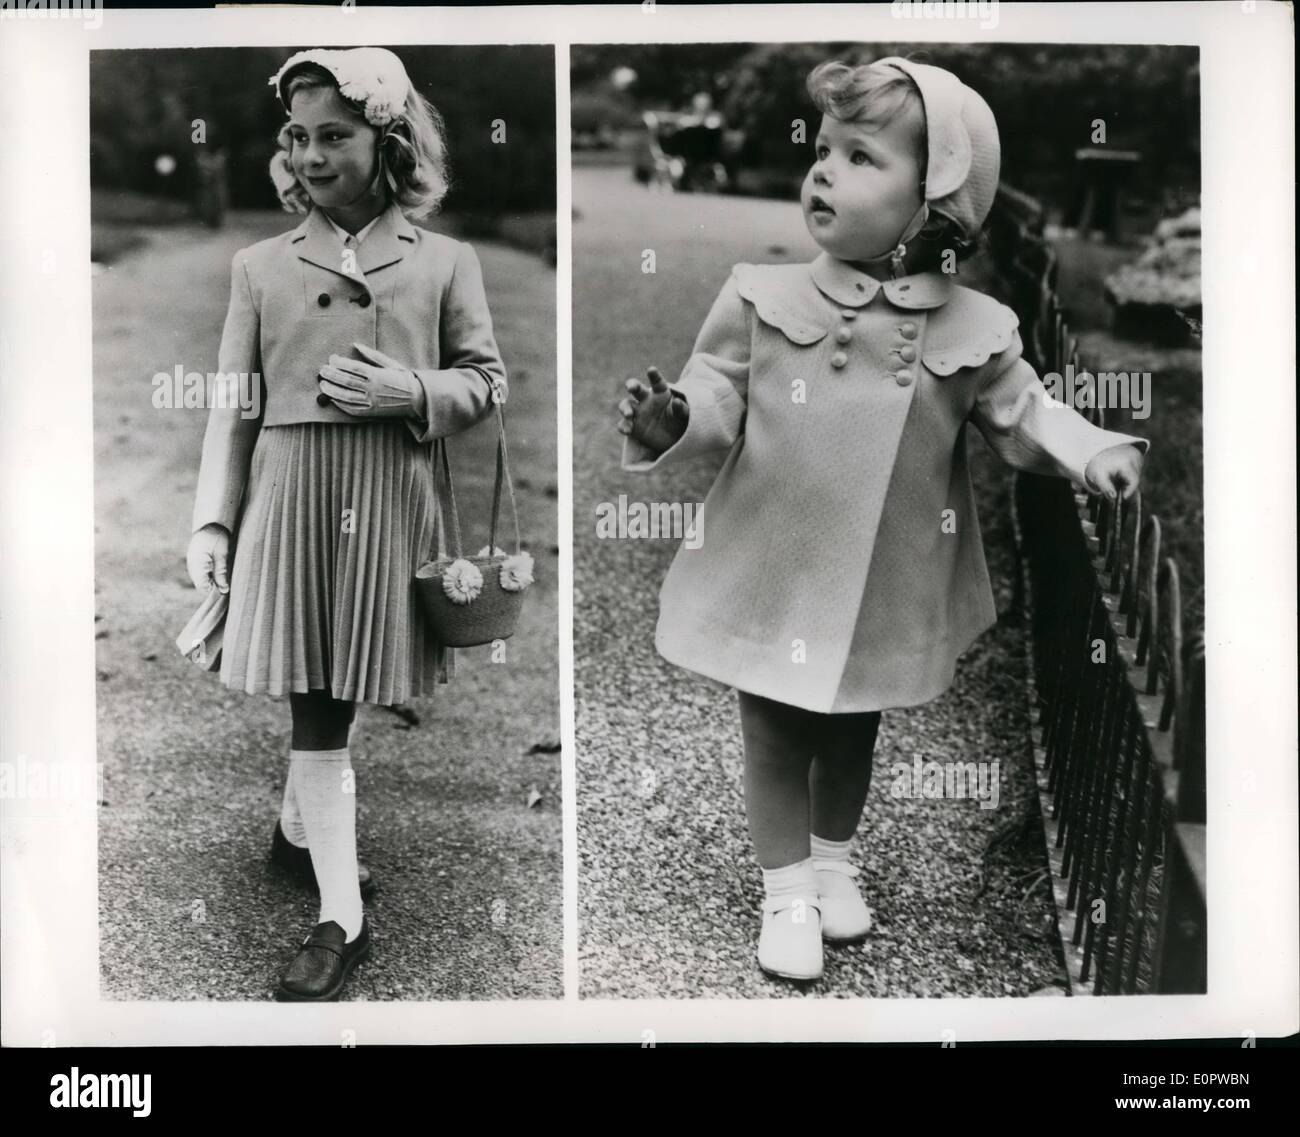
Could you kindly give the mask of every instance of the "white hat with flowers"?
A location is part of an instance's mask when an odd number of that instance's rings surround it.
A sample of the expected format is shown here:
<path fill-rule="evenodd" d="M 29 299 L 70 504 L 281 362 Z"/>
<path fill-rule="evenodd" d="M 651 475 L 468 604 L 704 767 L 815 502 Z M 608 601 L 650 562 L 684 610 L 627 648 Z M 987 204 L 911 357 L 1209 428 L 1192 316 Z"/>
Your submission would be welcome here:
<path fill-rule="evenodd" d="M 341 95 L 363 106 L 365 119 L 374 126 L 384 127 L 403 113 L 411 85 L 402 61 L 393 53 L 384 48 L 363 47 L 351 49 L 313 49 L 296 53 L 288 59 L 268 82 L 275 87 L 281 102 L 287 110 L 289 105 L 285 95 L 285 81 L 289 74 L 303 64 L 315 64 L 327 70 L 337 81 Z"/>

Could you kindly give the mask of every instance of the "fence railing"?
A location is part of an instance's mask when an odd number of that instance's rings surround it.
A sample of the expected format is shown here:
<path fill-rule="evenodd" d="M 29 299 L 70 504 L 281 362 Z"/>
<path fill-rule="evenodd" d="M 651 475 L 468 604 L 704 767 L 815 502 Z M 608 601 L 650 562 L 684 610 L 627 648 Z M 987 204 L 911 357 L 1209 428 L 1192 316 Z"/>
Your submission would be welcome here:
<path fill-rule="evenodd" d="M 1162 554 L 1159 517 L 1144 514 L 1140 491 L 1119 506 L 1077 490 L 1065 481 L 1017 472 L 1012 502 L 1020 565 L 1019 598 L 1026 612 L 1030 710 L 1036 766 L 1061 940 L 1074 994 L 1197 993 L 1206 991 L 1205 830 L 1205 676 L 1203 634 L 1183 635 L 1178 564 Z M 1043 210 L 1032 198 L 1001 185 L 990 228 L 992 251 L 1020 319 L 1026 357 L 1041 374 L 1088 371 L 1056 292 L 1058 258 L 1043 234 Z M 1095 405 L 1083 413 L 1104 427 L 1105 409 Z"/>

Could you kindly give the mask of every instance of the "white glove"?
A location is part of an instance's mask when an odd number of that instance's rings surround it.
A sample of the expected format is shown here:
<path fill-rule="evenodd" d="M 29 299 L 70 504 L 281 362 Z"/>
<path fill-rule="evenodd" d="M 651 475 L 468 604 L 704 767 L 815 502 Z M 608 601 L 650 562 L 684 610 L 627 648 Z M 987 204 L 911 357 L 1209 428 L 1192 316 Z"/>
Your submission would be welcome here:
<path fill-rule="evenodd" d="M 328 364 L 319 370 L 318 379 L 321 392 L 346 413 L 359 417 L 423 418 L 426 400 L 424 389 L 411 369 L 376 349 L 354 343 L 354 349 L 367 358 L 361 360 L 335 355 L 330 355 Z"/>
<path fill-rule="evenodd" d="M 195 588 L 201 591 L 209 591 L 214 585 L 222 593 L 229 593 L 228 569 L 230 536 L 225 527 L 214 523 L 209 523 L 196 532 L 191 539 L 187 553 L 187 567 Z"/>

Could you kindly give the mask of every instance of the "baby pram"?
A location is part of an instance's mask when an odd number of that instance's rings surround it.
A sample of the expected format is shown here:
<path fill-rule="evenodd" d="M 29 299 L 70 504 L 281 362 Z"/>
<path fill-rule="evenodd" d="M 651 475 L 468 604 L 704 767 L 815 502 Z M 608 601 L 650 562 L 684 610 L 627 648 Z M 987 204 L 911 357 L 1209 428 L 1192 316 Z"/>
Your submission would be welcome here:
<path fill-rule="evenodd" d="M 688 192 L 721 192 L 729 185 L 730 179 L 724 160 L 724 121 L 715 111 L 704 115 L 666 111 L 646 111 L 643 115 L 645 130 L 644 144 L 634 165 L 634 173 L 638 181 L 655 186 Z"/>

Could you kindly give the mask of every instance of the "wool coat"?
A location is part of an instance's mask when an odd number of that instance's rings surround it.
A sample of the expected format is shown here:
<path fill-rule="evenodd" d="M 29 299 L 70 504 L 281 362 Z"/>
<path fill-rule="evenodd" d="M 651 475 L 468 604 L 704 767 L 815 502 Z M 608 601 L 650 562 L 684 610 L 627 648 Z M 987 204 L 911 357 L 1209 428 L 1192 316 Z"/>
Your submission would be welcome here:
<path fill-rule="evenodd" d="M 413 369 L 426 396 L 426 420 L 407 420 L 414 437 L 425 443 L 466 430 L 491 411 L 493 398 L 506 399 L 506 372 L 497 347 L 477 256 L 468 244 L 412 226 L 395 203 L 388 206 L 356 249 L 347 251 L 325 214 L 315 207 L 297 228 L 237 251 L 232 260 L 230 301 L 218 355 L 218 371 L 224 375 L 261 375 L 261 415 L 245 418 L 234 400 L 216 401 L 209 412 L 192 521 L 193 531 L 215 521 L 233 534 L 254 446 L 260 427 L 309 422 L 353 424 L 376 421 L 317 403 L 319 371 L 333 353 L 354 358 L 353 342 L 376 348 Z"/>
<path fill-rule="evenodd" d="M 729 686 L 817 712 L 863 712 L 923 703 L 951 685 L 958 656 L 997 619 L 967 462 L 967 424 L 972 421 L 998 456 L 1016 468 L 1085 482 L 1085 465 L 1101 449 L 1147 440 L 1097 428 L 1074 410 L 1051 400 L 1023 353 L 1013 310 L 938 273 L 920 273 L 883 283 L 824 253 L 810 264 L 736 265 L 709 313 L 679 380 L 669 386 L 690 405 L 684 436 L 660 454 L 625 436 L 622 468 L 640 472 L 709 453 L 727 456 L 704 502 L 698 548 L 680 547 L 661 588 L 655 647 L 668 661 Z"/>

